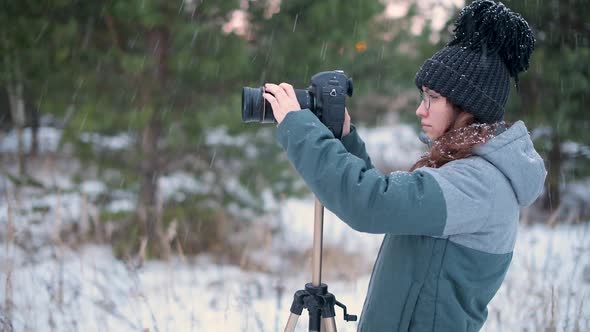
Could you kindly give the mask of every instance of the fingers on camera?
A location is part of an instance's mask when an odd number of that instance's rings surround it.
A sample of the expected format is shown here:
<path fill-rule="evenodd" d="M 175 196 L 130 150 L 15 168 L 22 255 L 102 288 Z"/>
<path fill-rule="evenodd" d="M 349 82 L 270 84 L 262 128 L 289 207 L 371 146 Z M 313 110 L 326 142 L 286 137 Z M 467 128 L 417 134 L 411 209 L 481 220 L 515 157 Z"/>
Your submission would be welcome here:
<path fill-rule="evenodd" d="M 270 83 L 266 83 L 265 86 L 265 90 L 278 97 L 280 95 L 287 96 L 291 96 L 291 95 L 285 87 L 284 85 L 287 85 L 293 89 L 292 86 L 291 86 L 286 83 L 282 83 L 279 85 L 274 84 Z M 293 96 L 295 95 L 293 91 Z"/>
<path fill-rule="evenodd" d="M 265 86 L 265 91 L 268 93 L 270 93 L 276 96 L 278 94 L 276 93 L 284 92 L 278 85 L 270 83 L 266 83 Z"/>
<path fill-rule="evenodd" d="M 272 106 L 274 106 L 277 102 L 277 100 L 272 94 L 268 93 L 264 93 L 263 96 L 271 105 Z"/>
<path fill-rule="evenodd" d="M 284 82 L 278 85 L 285 91 L 287 95 L 291 97 L 295 97 L 295 92 L 293 87 L 291 84 L 285 83 Z"/>

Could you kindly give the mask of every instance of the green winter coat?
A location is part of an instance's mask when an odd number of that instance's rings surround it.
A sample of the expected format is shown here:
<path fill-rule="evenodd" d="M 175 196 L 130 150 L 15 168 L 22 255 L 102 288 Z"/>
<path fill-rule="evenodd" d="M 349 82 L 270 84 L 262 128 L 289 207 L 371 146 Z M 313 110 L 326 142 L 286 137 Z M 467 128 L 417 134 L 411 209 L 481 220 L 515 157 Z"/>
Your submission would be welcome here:
<path fill-rule="evenodd" d="M 519 217 L 519 207 L 530 205 L 541 193 L 546 173 L 543 161 L 534 149 L 524 123 L 518 122 L 477 149 L 472 157 L 450 162 L 437 169 L 424 167 L 411 172 L 394 172 L 385 176 L 374 168 L 362 142 L 355 129 L 340 141 L 308 110 L 289 112 L 277 129 L 277 139 L 286 151 L 289 159 L 307 184 L 324 206 L 354 229 L 362 232 L 385 234 L 373 271 L 359 325 L 359 331 L 371 332 L 386 331 L 479 331 L 487 317 L 487 305 L 500 287 L 511 261 Z"/>

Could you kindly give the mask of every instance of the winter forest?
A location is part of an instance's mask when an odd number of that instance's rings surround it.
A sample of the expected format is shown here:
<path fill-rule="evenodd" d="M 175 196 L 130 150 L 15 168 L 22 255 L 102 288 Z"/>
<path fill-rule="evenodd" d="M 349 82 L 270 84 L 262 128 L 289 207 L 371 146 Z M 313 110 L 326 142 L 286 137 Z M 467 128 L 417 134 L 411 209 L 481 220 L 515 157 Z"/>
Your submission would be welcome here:
<path fill-rule="evenodd" d="M 314 225 L 314 197 L 275 140 L 276 124 L 241 122 L 242 88 L 287 81 L 297 89 L 307 88 L 314 73 L 341 69 L 354 81 L 354 93 L 345 103 L 376 167 L 385 174 L 409 169 L 427 150 L 418 137 L 420 122 L 415 113 L 421 99 L 413 79 L 422 62 L 448 43 L 463 0 L 222 0 L 80 0 L 1 1 L 0 9 L 0 331 L 284 331 L 294 293 L 311 281 Z M 528 71 L 521 74 L 517 89 L 513 83 L 504 116 L 508 122 L 523 120 L 548 172 L 542 195 L 532 206 L 521 209 L 516 244 L 506 279 L 488 306 L 488 317 L 481 331 L 590 331 L 590 34 L 590 1 L 581 0 L 507 0 L 502 2 L 528 21 L 537 40 Z M 370 277 L 384 235 L 356 232 L 327 209 L 324 216 L 322 281 L 351 314 L 360 316 Z M 339 307 L 335 319 L 339 331 L 357 331 L 358 322 L 346 322 Z M 307 331 L 308 315 L 304 310 L 295 331 Z"/>

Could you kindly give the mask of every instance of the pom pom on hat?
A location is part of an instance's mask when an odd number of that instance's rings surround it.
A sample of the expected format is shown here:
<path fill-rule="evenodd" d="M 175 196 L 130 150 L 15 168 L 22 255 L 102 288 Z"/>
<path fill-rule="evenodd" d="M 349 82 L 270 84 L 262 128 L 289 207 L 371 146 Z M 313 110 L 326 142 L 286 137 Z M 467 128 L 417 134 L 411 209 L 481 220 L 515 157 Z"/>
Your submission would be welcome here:
<path fill-rule="evenodd" d="M 461 11 L 454 30 L 455 36 L 448 46 L 458 45 L 466 47 L 484 54 L 492 54 L 496 53 L 501 57 L 511 76 L 518 84 L 518 73 L 528 70 L 530 57 L 534 49 L 535 41 L 533 34 L 528 24 L 519 14 L 512 11 L 501 3 L 496 3 L 490 0 L 478 0 L 465 7 Z"/>

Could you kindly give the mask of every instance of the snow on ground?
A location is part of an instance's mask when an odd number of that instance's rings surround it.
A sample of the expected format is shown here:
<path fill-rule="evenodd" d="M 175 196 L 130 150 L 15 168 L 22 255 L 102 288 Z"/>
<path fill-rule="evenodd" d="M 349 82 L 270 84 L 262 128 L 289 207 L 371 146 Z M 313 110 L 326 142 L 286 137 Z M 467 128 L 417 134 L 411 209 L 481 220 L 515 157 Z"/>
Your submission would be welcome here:
<path fill-rule="evenodd" d="M 56 151 L 63 132 L 59 129 L 48 127 L 40 127 L 38 133 L 39 152 L 52 152 Z M 18 150 L 18 137 L 15 130 L 12 130 L 7 133 L 0 132 L 0 152 L 5 153 L 16 153 Z M 23 131 L 23 150 L 27 152 L 31 150 L 32 141 L 31 128 L 25 128 Z"/>
<path fill-rule="evenodd" d="M 483 331 L 548 331 L 552 325 L 558 331 L 590 331 L 590 222 L 577 225 L 560 225 L 553 229 L 543 225 L 538 225 L 520 228 L 512 263 L 505 280 L 495 297 L 488 306 L 489 316 Z"/>
<path fill-rule="evenodd" d="M 81 140 L 87 143 L 92 143 L 96 147 L 100 149 L 120 150 L 125 149 L 132 145 L 134 141 L 133 137 L 127 133 L 122 133 L 115 135 L 107 136 L 109 135 L 103 135 L 96 133 L 83 133 L 79 136 Z"/>
<path fill-rule="evenodd" d="M 359 127 L 358 132 L 361 138 L 365 141 L 368 153 L 376 167 L 380 169 L 399 170 L 407 170 L 416 162 L 425 150 L 426 146 L 419 140 L 415 130 L 411 126 L 401 124 L 394 127 L 383 127 L 371 128 Z"/>
<path fill-rule="evenodd" d="M 287 276 L 244 271 L 236 266 L 216 264 L 207 256 L 201 256 L 186 262 L 177 257 L 169 262 L 149 261 L 139 270 L 114 258 L 109 248 L 102 246 L 87 246 L 75 252 L 57 245 L 30 255 L 10 246 L 0 255 L 3 267 L 0 278 L 3 282 L 0 299 L 4 304 L 10 297 L 14 304 L 12 312 L 3 311 L 4 319 L 10 318 L 16 331 L 45 331 L 50 327 L 57 331 L 200 331 L 280 331 L 286 323 L 293 293 L 309 281 L 310 276 L 303 272 Z M 590 292 L 590 259 L 588 255 L 590 230 L 587 224 L 583 226 L 562 226 L 552 229 L 542 226 L 521 229 L 513 261 L 505 282 L 489 306 L 489 317 L 483 331 L 537 331 L 548 327 L 553 316 L 559 331 L 574 331 L 577 323 L 580 332 L 590 330 L 590 307 L 587 303 Z M 332 293 L 348 307 L 350 313 L 360 314 L 367 287 L 369 274 L 353 281 L 326 280 Z M 358 237 L 356 250 L 367 253 L 367 259 L 374 259 L 373 239 Z M 356 323 L 342 321 L 342 313 L 338 308 L 336 321 L 339 331 L 356 331 Z M 307 315 L 305 311 L 298 325 L 298 331 L 306 331 Z M 330 232 L 325 234 L 328 241 L 335 241 Z M 5 287 L 9 279 L 11 284 L 10 290 Z M 281 294 L 277 285 L 283 285 Z"/>
<path fill-rule="evenodd" d="M 133 143 L 133 139 L 129 134 L 125 133 L 109 136 L 96 133 L 81 133 L 80 138 L 83 142 L 91 143 L 96 147 L 102 149 L 120 150 L 128 147 Z M 38 147 L 40 153 L 51 152 L 56 152 L 62 137 L 62 130 L 52 127 L 42 126 L 38 128 Z M 18 150 L 18 138 L 16 130 L 11 130 L 5 133 L 0 131 L 0 152 L 5 153 L 16 153 Z M 32 142 L 32 128 L 23 128 L 23 150 L 30 153 Z"/>
<path fill-rule="evenodd" d="M 8 295 L 13 301 L 12 313 L 2 312 L 4 320 L 11 319 L 15 331 L 45 331 L 49 327 L 58 331 L 161 331 L 277 331 L 286 324 L 293 293 L 309 280 L 303 275 L 281 279 L 274 275 L 242 271 L 238 267 L 215 264 L 202 255 L 189 264 L 177 258 L 169 262 L 151 261 L 138 271 L 115 259 L 107 247 L 87 246 L 76 252 L 57 246 L 36 254 L 34 258 L 14 249 L 2 253 L 3 262 L 15 261 L 14 271 L 8 276 L 4 268 L 0 275 L 3 281 L 10 279 L 12 288 L 8 291 L 3 287 L 2 300 L 4 304 Z M 330 284 L 330 290 L 336 294 L 341 302 L 348 304 L 351 311 L 360 312 L 361 295 L 368 281 L 364 278 L 351 284 L 336 281 Z M 354 331 L 354 323 L 347 323 L 348 329 L 339 321 L 340 331 Z M 301 316 L 300 328 L 306 327 L 306 316 Z M 285 287 L 280 294 L 278 285 Z"/>

